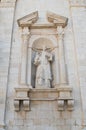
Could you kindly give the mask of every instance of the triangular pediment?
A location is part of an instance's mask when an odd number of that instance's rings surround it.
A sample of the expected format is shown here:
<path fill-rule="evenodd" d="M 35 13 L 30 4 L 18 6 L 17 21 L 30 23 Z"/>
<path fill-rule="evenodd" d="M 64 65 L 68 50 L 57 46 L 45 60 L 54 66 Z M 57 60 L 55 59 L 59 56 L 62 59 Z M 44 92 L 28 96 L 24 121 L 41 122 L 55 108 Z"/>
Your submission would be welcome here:
<path fill-rule="evenodd" d="M 33 12 L 17 20 L 19 27 L 31 27 L 29 26 L 36 28 L 41 28 L 42 26 L 42 28 L 54 26 L 56 27 L 59 26 L 65 27 L 66 26 L 68 22 L 68 18 L 65 17 L 51 12 L 47 12 L 47 19 L 49 23 L 42 24 L 44 23 L 40 24 L 41 23 L 34 24 L 38 19 L 38 11 L 34 11 L 36 12 Z"/>
<path fill-rule="evenodd" d="M 36 22 L 38 19 L 38 11 L 34 12 L 21 18 L 17 20 L 19 26 L 22 27 L 29 26 Z"/>
<path fill-rule="evenodd" d="M 68 18 L 65 17 L 51 12 L 47 12 L 47 17 L 48 21 L 57 25 L 57 26 L 61 26 L 60 25 L 64 27 L 66 26 L 68 22 Z"/>

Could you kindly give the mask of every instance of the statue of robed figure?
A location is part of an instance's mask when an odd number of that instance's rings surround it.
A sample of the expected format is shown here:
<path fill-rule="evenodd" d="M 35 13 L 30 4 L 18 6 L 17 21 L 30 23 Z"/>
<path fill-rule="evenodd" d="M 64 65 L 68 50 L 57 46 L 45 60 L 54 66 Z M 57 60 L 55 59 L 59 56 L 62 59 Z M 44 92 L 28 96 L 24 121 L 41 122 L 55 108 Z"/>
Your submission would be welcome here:
<path fill-rule="evenodd" d="M 44 45 L 43 50 L 41 53 L 42 54 L 37 53 L 35 59 L 34 58 L 34 63 L 36 66 L 37 67 L 36 72 L 36 76 L 35 87 L 38 88 L 50 88 L 51 86 L 52 75 L 51 74 L 51 69 L 50 64 L 52 63 L 50 63 L 52 60 L 52 54 L 46 51 L 46 47 Z"/>

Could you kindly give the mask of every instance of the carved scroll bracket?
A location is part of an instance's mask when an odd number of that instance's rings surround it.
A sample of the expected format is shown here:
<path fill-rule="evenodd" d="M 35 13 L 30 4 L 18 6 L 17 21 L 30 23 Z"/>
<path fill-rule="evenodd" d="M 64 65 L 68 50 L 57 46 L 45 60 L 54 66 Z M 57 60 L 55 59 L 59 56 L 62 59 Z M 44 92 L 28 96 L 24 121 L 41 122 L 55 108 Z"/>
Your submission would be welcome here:
<path fill-rule="evenodd" d="M 30 109 L 30 103 L 29 92 L 29 88 L 15 88 L 15 96 L 14 103 L 15 111 L 21 111 L 19 110 L 29 111 Z"/>

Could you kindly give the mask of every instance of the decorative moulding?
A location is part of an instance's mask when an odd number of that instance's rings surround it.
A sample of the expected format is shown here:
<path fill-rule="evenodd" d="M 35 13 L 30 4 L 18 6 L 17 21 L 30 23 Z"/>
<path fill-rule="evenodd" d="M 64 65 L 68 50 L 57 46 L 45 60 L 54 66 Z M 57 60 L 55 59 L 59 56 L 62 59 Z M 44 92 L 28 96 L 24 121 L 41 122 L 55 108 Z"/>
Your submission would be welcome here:
<path fill-rule="evenodd" d="M 68 18 L 65 17 L 51 12 L 47 12 L 47 17 L 48 21 L 53 23 L 57 26 L 60 26 L 65 27 L 66 26 L 68 22 Z"/>
<path fill-rule="evenodd" d="M 36 23 L 30 26 L 31 29 L 38 29 L 47 28 L 45 29 L 52 28 L 56 28 L 56 26 L 52 23 L 47 23 L 49 24 L 45 23 L 45 24 Z"/>
<path fill-rule="evenodd" d="M 54 13 L 48 11 L 47 14 L 47 18 L 50 23 L 46 24 L 48 23 L 44 24 L 36 23 L 38 24 L 34 23 L 38 20 L 38 11 L 34 11 L 36 12 L 33 12 L 17 20 L 19 27 L 24 27 L 39 28 L 50 28 L 60 26 L 65 27 L 66 26 L 68 22 L 68 18 L 65 17 Z"/>
<path fill-rule="evenodd" d="M 19 110 L 29 111 L 30 109 L 30 102 L 35 101 L 57 101 L 58 109 L 58 111 L 62 111 L 66 109 L 70 111 L 72 111 L 74 108 L 74 100 L 72 96 L 72 88 L 71 88 L 68 86 L 65 87 L 65 85 L 63 86 L 61 86 L 57 88 L 41 89 L 32 88 L 34 89 L 25 88 L 15 88 L 15 94 L 14 103 L 15 111 L 21 111 Z"/>
<path fill-rule="evenodd" d="M 19 27 L 26 27 L 30 26 L 38 20 L 38 11 L 34 12 L 32 12 L 32 13 L 21 18 L 17 20 Z"/>
<path fill-rule="evenodd" d="M 15 0 L 1 0 L 1 2 L 6 3 L 6 2 L 9 3 L 13 3 L 17 1 Z"/>

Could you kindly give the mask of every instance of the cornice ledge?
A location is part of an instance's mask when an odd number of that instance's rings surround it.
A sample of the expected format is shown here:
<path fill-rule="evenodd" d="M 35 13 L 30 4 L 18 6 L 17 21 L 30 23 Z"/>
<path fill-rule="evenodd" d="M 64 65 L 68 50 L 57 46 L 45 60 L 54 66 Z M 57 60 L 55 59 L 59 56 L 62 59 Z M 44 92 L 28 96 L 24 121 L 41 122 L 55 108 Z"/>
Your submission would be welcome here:
<path fill-rule="evenodd" d="M 1 0 L 1 3 L 15 3 L 17 1 L 15 0 Z"/>
<path fill-rule="evenodd" d="M 17 20 L 19 27 L 29 27 L 30 26 L 38 20 L 38 11 L 34 11 L 36 12 L 32 12 L 32 13 L 21 18 Z"/>
<path fill-rule="evenodd" d="M 48 11 L 47 13 L 47 17 L 48 21 L 56 25 L 56 26 L 60 26 L 64 27 L 67 26 L 68 20 L 68 18 L 54 13 Z"/>
<path fill-rule="evenodd" d="M 8 8 L 15 7 L 15 2 L 1 2 L 0 4 L 0 8 Z"/>

